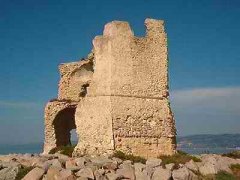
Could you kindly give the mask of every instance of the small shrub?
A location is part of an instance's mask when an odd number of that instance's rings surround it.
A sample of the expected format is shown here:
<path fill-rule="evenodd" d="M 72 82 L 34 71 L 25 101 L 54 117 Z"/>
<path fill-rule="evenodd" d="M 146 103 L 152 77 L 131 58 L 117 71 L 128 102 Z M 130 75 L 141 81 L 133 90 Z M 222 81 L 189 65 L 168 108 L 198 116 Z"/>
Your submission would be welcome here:
<path fill-rule="evenodd" d="M 50 150 L 49 154 L 54 154 L 58 152 L 58 153 L 69 156 L 70 157 L 72 157 L 72 152 L 73 154 L 74 148 L 77 146 L 75 145 L 68 145 L 66 146 L 62 146 L 54 148 L 51 150 Z"/>
<path fill-rule="evenodd" d="M 198 158 L 194 156 L 188 154 L 182 151 L 178 151 L 177 153 L 171 156 L 168 156 L 164 155 L 157 157 L 160 158 L 162 161 L 162 165 L 165 166 L 166 164 L 173 163 L 177 166 L 180 164 L 186 164 L 184 163 L 191 161 L 189 160 L 193 160 L 195 162 L 200 162 L 202 161 Z"/>
<path fill-rule="evenodd" d="M 236 159 L 240 159 L 240 151 L 232 151 L 232 152 L 224 154 L 222 155 L 224 156 Z"/>
<path fill-rule="evenodd" d="M 233 174 L 231 174 L 225 171 L 221 171 L 219 172 L 215 175 L 213 174 L 205 176 L 199 175 L 198 177 L 202 180 L 239 180 L 240 178 L 240 174 L 237 173 L 240 173 L 240 164 L 234 164 L 230 166 L 231 170 L 232 170 Z"/>
<path fill-rule="evenodd" d="M 240 164 L 233 164 L 229 167 L 232 169 L 235 169 L 240 170 Z"/>
<path fill-rule="evenodd" d="M 57 152 L 57 148 L 54 148 L 50 150 L 49 153 L 50 154 L 55 154 Z"/>
<path fill-rule="evenodd" d="M 218 180 L 237 180 L 237 178 L 233 175 L 224 171 L 222 171 L 218 172 L 215 176 L 215 179 Z"/>
<path fill-rule="evenodd" d="M 126 154 L 121 151 L 115 151 L 113 155 L 113 157 L 119 158 L 123 160 L 130 160 L 134 163 L 140 162 L 142 163 L 146 163 L 146 159 L 142 157 L 138 156 L 135 156 L 131 154 Z"/>
<path fill-rule="evenodd" d="M 239 179 L 240 179 L 240 164 L 232 164 L 230 167 L 230 168 L 235 176 Z"/>
<path fill-rule="evenodd" d="M 35 167 L 23 167 L 21 168 L 20 168 L 15 179 L 16 180 L 20 180 L 34 168 Z"/>

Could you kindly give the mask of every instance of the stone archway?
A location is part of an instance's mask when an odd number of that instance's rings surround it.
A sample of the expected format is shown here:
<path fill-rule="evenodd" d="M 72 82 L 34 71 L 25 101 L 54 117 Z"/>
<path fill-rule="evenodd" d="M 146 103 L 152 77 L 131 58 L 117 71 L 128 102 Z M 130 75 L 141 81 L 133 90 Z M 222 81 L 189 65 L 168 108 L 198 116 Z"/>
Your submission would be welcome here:
<path fill-rule="evenodd" d="M 55 118 L 53 122 L 54 129 L 55 131 L 56 145 L 57 147 L 71 145 L 71 131 L 72 129 L 76 129 L 75 120 L 75 112 L 76 108 L 74 107 L 68 107 L 64 109 L 60 111 L 59 111 Z"/>
<path fill-rule="evenodd" d="M 45 133 L 44 152 L 42 153 L 46 154 L 50 152 L 53 149 L 60 146 L 65 146 L 71 144 L 71 130 L 76 129 L 75 120 L 75 112 L 77 104 L 76 102 L 72 102 L 64 101 L 53 100 L 53 101 L 48 102 L 45 108 Z"/>

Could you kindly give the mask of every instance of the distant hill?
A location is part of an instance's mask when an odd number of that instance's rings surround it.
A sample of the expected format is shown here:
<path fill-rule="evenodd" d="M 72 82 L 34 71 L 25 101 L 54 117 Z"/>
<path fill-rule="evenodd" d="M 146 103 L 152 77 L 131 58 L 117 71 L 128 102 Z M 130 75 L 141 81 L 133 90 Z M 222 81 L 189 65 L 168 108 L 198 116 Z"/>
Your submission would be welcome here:
<path fill-rule="evenodd" d="M 194 135 L 181 137 L 177 137 L 178 147 L 181 148 L 239 148 L 240 146 L 240 134 L 225 134 L 215 135 L 207 134 L 205 135 Z"/>

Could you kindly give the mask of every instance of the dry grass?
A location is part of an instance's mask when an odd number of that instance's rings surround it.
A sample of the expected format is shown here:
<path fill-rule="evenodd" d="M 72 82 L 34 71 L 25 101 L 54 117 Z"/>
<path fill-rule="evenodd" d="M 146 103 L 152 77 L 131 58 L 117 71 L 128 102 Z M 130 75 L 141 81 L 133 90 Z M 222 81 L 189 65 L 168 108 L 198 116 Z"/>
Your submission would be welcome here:
<path fill-rule="evenodd" d="M 178 151 L 177 153 L 171 156 L 165 156 L 165 155 L 157 157 L 160 158 L 162 161 L 162 165 L 165 166 L 167 164 L 174 163 L 178 168 L 179 164 L 186 164 L 184 163 L 191 161 L 189 160 L 193 160 L 195 162 L 200 162 L 202 161 L 198 158 L 194 156 L 188 154 L 182 151 Z"/>
<path fill-rule="evenodd" d="M 113 155 L 113 157 L 115 157 L 119 158 L 123 160 L 130 160 L 134 163 L 140 162 L 142 163 L 146 163 L 146 159 L 142 157 L 138 156 L 135 156 L 131 154 L 126 154 L 121 151 L 115 151 Z"/>
<path fill-rule="evenodd" d="M 15 180 L 20 180 L 34 168 L 35 167 L 23 167 L 21 168 L 20 168 L 16 177 Z"/>
<path fill-rule="evenodd" d="M 240 164 L 232 164 L 230 167 L 230 168 L 235 176 L 236 176 L 237 179 L 240 179 Z"/>
<path fill-rule="evenodd" d="M 236 159 L 240 159 L 240 151 L 235 151 L 221 155 L 224 156 Z"/>
<path fill-rule="evenodd" d="M 58 152 L 58 153 L 69 156 L 70 157 L 72 157 L 72 152 L 73 154 L 74 148 L 77 146 L 75 145 L 67 145 L 69 146 L 65 146 L 57 147 L 53 149 L 48 153 L 50 154 L 54 154 Z"/>

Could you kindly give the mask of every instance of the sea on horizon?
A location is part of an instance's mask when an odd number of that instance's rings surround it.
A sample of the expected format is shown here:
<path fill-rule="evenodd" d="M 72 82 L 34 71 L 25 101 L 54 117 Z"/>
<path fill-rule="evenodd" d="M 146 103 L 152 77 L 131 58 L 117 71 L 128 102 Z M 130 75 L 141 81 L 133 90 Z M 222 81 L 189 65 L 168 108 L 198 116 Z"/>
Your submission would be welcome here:
<path fill-rule="evenodd" d="M 42 152 L 43 148 L 43 143 L 33 143 L 31 144 L 12 145 L 0 145 L 0 155 L 13 154 L 23 154 L 28 153 L 33 154 L 37 153 L 38 154 Z"/>
<path fill-rule="evenodd" d="M 0 155 L 12 154 L 16 153 L 19 154 L 23 154 L 28 153 L 33 154 L 37 153 L 38 154 L 42 152 L 43 148 L 43 143 L 34 143 L 32 144 L 13 145 L 0 145 Z M 210 153 L 219 154 L 227 153 L 238 149 L 233 148 L 229 148 L 217 147 L 215 148 L 179 148 L 177 149 L 186 152 L 190 154 L 206 154 Z"/>

